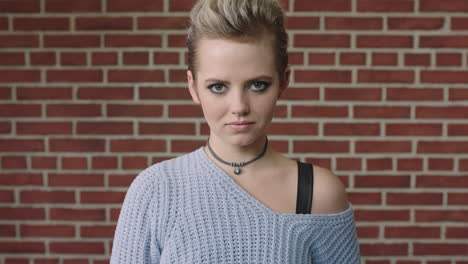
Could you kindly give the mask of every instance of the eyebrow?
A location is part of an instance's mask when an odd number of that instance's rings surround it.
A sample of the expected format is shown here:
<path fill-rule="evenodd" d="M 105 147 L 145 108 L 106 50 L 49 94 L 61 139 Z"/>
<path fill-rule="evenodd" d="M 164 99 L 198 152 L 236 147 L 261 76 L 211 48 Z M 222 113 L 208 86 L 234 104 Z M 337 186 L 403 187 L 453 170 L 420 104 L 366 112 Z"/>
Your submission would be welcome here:
<path fill-rule="evenodd" d="M 246 83 L 249 83 L 258 80 L 264 80 L 273 81 L 273 77 L 266 75 L 261 75 L 254 78 L 252 78 L 246 81 Z M 222 79 L 214 78 L 209 78 L 205 80 L 205 83 L 217 83 L 217 82 L 229 84 L 231 82 L 220 80 Z"/>

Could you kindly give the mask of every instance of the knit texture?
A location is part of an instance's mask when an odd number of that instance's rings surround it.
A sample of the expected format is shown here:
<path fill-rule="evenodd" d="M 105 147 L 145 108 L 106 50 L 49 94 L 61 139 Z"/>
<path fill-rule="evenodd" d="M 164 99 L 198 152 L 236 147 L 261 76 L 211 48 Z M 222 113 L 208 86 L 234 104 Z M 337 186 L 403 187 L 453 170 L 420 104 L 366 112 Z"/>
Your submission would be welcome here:
<path fill-rule="evenodd" d="M 176 158 L 155 164 L 142 171 L 132 183 L 127 193 L 119 216 L 112 248 L 111 264 L 184 263 L 269 263 L 285 264 L 310 263 L 318 264 L 323 263 L 361 263 L 352 205 L 345 211 L 335 214 L 320 215 L 310 214 L 286 214 L 275 212 L 256 199 L 243 189 L 207 156 L 202 147 L 194 151 Z"/>

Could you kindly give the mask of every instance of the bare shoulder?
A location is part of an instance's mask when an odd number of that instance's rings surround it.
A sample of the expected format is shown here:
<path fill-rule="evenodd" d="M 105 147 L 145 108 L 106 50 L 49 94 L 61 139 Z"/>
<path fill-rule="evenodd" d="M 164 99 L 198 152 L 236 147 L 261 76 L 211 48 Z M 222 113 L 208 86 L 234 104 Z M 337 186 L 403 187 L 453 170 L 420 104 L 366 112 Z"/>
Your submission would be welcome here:
<path fill-rule="evenodd" d="M 316 165 L 314 165 L 314 186 L 312 206 L 312 214 L 333 214 L 341 212 L 346 210 L 349 206 L 345 186 L 338 177 L 334 173 L 327 169 Z"/>

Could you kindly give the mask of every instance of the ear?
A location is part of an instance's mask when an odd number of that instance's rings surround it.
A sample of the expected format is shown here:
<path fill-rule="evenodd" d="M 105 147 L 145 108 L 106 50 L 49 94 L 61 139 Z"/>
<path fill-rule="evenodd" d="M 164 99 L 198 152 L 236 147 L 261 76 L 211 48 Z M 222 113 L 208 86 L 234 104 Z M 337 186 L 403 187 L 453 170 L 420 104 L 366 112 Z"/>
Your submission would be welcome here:
<path fill-rule="evenodd" d="M 284 73 L 283 80 L 281 81 L 279 89 L 278 98 L 280 98 L 282 94 L 289 85 L 290 77 L 290 72 L 291 72 L 289 68 L 286 68 Z"/>
<path fill-rule="evenodd" d="M 188 69 L 187 74 L 188 86 L 190 94 L 191 94 L 192 99 L 196 104 L 200 104 L 200 100 L 199 99 L 198 94 L 193 76 L 191 71 L 189 70 Z"/>

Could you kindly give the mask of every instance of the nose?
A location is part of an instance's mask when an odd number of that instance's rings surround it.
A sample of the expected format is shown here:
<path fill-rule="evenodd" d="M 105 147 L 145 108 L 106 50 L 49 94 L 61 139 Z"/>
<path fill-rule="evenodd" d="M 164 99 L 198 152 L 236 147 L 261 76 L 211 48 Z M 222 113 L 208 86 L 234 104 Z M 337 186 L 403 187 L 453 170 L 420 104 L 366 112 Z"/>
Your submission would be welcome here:
<path fill-rule="evenodd" d="M 232 93 L 232 97 L 230 99 L 230 105 L 232 114 L 236 115 L 241 116 L 247 115 L 250 111 L 249 98 L 247 93 L 242 90 L 244 89 L 234 89 L 237 91 Z"/>

